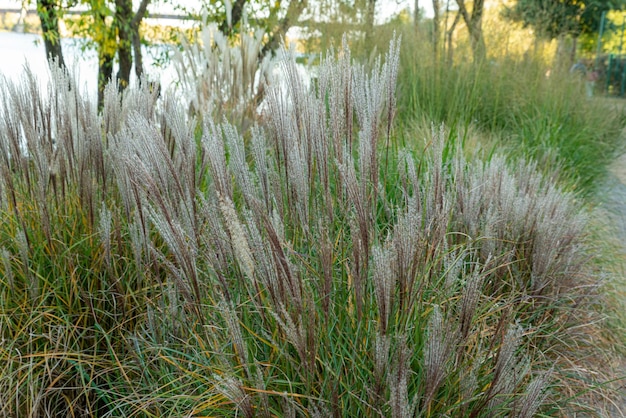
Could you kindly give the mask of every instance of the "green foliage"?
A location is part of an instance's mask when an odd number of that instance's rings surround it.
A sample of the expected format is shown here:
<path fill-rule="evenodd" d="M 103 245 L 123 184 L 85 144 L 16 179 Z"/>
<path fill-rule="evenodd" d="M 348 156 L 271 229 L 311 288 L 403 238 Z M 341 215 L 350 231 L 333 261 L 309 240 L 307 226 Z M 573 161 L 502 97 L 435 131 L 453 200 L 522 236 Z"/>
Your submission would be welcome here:
<path fill-rule="evenodd" d="M 540 36 L 544 36 L 550 39 L 556 38 L 562 35 L 571 35 L 576 37 L 582 34 L 598 33 L 600 26 L 602 14 L 611 10 L 624 8 L 625 4 L 623 0 L 587 0 L 583 1 L 577 0 L 555 1 L 533 0 L 517 0 L 514 5 L 506 10 L 505 16 L 513 20 L 520 21 L 526 26 L 532 26 Z"/>
<path fill-rule="evenodd" d="M 607 13 L 603 35 L 601 39 L 601 53 L 618 54 L 625 52 L 624 45 L 623 34 L 626 11 L 614 10 Z M 591 54 L 595 55 L 598 50 L 598 33 L 581 37 L 579 41 L 579 48 L 591 55 Z"/>
<path fill-rule="evenodd" d="M 85 50 L 97 50 L 101 60 L 103 56 L 114 56 L 118 47 L 114 27 L 112 26 L 113 20 L 113 11 L 103 3 L 87 13 L 65 19 L 66 26 L 72 34 L 81 40 L 81 47 Z"/>

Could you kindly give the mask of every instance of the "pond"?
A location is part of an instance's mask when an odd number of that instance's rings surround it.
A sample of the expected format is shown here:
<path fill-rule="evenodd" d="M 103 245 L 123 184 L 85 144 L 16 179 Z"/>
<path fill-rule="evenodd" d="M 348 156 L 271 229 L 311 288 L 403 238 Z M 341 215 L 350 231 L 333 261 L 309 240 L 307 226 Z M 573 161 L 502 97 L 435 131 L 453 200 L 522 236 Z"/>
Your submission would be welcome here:
<path fill-rule="evenodd" d="M 0 32 L 0 73 L 12 80 L 17 81 L 22 77 L 25 71 L 25 67 L 27 64 L 43 85 L 47 84 L 49 76 L 42 36 L 34 34 L 25 34 L 9 32 Z M 83 48 L 85 41 L 73 39 L 62 39 L 64 58 L 68 67 L 77 80 L 78 84 L 85 94 L 95 99 L 97 88 L 98 59 L 94 50 Z M 174 71 L 171 65 L 163 67 L 157 66 L 153 56 L 165 50 L 163 46 L 156 46 L 150 51 L 144 51 L 144 61 L 145 71 L 151 80 L 160 80 L 163 87 L 169 86 L 174 78 Z"/>

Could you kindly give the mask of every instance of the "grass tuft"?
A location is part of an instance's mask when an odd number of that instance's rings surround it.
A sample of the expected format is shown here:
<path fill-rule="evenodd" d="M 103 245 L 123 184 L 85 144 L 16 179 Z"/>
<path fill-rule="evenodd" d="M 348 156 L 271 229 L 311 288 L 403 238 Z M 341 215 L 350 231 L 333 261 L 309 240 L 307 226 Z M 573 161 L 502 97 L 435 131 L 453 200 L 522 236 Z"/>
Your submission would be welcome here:
<path fill-rule="evenodd" d="M 346 40 L 339 54 L 324 57 L 316 83 L 304 83 L 290 54 L 282 52 L 287 85 L 269 88 L 259 125 L 251 129 L 226 121 L 217 124 L 205 113 L 201 125 L 172 97 L 158 99 L 148 85 L 129 89 L 122 95 L 109 85 L 102 114 L 81 98 L 64 74 L 55 74 L 55 88 L 43 93 L 33 77 L 16 84 L 3 80 L 1 135 L 0 312 L 0 416 L 498 416 L 566 416 L 577 409 L 593 412 L 588 394 L 607 394 L 611 377 L 593 355 L 610 353 L 591 338 L 602 333 L 601 267 L 589 231 L 590 213 L 575 194 L 559 188 L 531 162 L 510 163 L 496 152 L 486 161 L 466 156 L 458 137 L 442 126 L 433 128 L 425 144 L 415 140 L 403 150 L 394 139 L 395 87 L 401 56 L 398 42 L 392 42 L 386 57 L 366 66 L 352 61 Z"/>

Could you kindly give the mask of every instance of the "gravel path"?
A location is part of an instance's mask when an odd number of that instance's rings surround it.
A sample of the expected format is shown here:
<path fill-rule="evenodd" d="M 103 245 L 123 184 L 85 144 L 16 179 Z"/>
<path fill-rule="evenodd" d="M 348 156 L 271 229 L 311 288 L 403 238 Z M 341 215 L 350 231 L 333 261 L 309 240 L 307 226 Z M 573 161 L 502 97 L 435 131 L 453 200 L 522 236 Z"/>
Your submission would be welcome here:
<path fill-rule="evenodd" d="M 601 200 L 602 207 L 606 210 L 609 224 L 614 228 L 617 240 L 622 246 L 625 259 L 626 259 L 626 153 L 612 164 L 610 173 L 602 187 Z M 611 418 L 618 417 L 626 418 L 626 378 L 621 384 L 621 401 L 608 416 Z M 621 365 L 616 366 L 622 371 L 618 374 L 626 377 L 626 359 L 624 359 Z M 626 274 L 626 261 L 623 263 L 623 270 Z"/>
<path fill-rule="evenodd" d="M 607 179 L 603 188 L 607 192 L 603 199 L 606 209 L 610 212 L 610 217 L 617 230 L 618 235 L 621 239 L 626 251 L 626 153 L 614 162 L 610 168 L 610 174 Z"/>

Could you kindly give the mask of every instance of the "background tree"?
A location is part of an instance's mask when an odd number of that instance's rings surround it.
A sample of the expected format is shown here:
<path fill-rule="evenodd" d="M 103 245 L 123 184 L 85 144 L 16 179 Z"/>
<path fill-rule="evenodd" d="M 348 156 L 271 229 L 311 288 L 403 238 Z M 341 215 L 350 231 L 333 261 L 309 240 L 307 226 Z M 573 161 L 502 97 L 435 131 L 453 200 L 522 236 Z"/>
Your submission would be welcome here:
<path fill-rule="evenodd" d="M 151 0 L 142 0 L 136 12 L 132 6 L 132 0 L 116 0 L 112 2 L 105 0 L 87 0 L 84 4 L 88 6 L 88 10 L 82 15 L 77 24 L 73 26 L 74 31 L 91 37 L 97 52 L 99 62 L 98 75 L 98 105 L 102 106 L 104 89 L 107 83 L 113 79 L 113 73 L 114 63 L 117 55 L 119 67 L 116 79 L 122 89 L 129 85 L 131 72 L 133 67 L 133 52 L 135 60 L 135 72 L 138 78 L 142 77 L 143 69 L 143 63 L 141 49 L 141 38 L 139 32 L 140 23 L 147 14 L 147 6 Z"/>
<path fill-rule="evenodd" d="M 69 3 L 61 3 L 69 0 L 38 0 L 48 57 L 56 57 L 63 62 L 58 30 L 58 21 L 71 6 L 79 5 L 85 8 L 78 18 L 66 19 L 68 29 L 76 36 L 88 40 L 85 47 L 96 49 L 98 58 L 98 104 L 102 105 L 104 88 L 110 80 L 115 79 L 122 90 L 128 85 L 134 65 L 136 77 L 140 78 L 143 73 L 143 62 L 141 50 L 142 38 L 140 31 L 141 22 L 145 17 L 151 0 L 142 0 L 133 7 L 133 0 L 73 0 Z M 205 0 L 201 5 L 201 11 L 191 11 L 182 7 L 177 7 L 190 19 L 197 19 L 199 12 L 203 14 L 203 21 L 217 23 L 222 32 L 229 36 L 236 36 L 242 29 L 244 19 L 250 26 L 262 28 L 266 34 L 260 58 L 276 50 L 290 28 L 295 25 L 306 27 L 312 32 L 318 30 L 328 38 L 327 25 L 335 21 L 340 23 L 338 32 L 357 30 L 365 34 L 366 46 L 370 44 L 374 24 L 376 0 L 233 0 Z M 435 31 L 434 35 L 439 43 L 440 31 Z M 332 9 L 332 14 L 321 13 Z M 114 74 L 115 63 L 119 70 Z M 441 5 L 441 0 L 434 1 Z"/>
<path fill-rule="evenodd" d="M 116 78 L 121 88 L 125 88 L 129 84 L 133 63 L 133 55 L 135 60 L 135 70 L 137 77 L 141 77 L 143 70 L 143 64 L 141 50 L 141 38 L 139 32 L 140 23 L 146 15 L 150 0 L 142 0 L 137 11 L 133 11 L 132 0 L 82 0 L 80 4 L 87 7 L 77 20 L 68 20 L 68 26 L 76 35 L 89 39 L 97 51 L 99 63 L 98 74 L 98 105 L 102 106 L 104 87 L 113 77 L 114 62 L 117 56 L 119 68 Z M 58 22 L 68 8 L 77 4 L 62 4 L 55 0 L 38 0 L 37 7 L 42 29 L 47 58 L 57 60 L 61 66 L 65 67 L 60 39 Z"/>
<path fill-rule="evenodd" d="M 244 19 L 252 26 L 263 29 L 267 35 L 263 48 L 262 55 L 275 51 L 289 29 L 298 23 L 302 15 L 309 6 L 308 0 L 258 0 L 254 1 L 246 0 L 237 0 L 233 3 L 229 0 L 204 0 L 199 9 L 192 10 L 182 6 L 178 9 L 193 19 L 209 23 L 216 23 L 221 31 L 228 36 L 233 36 L 240 33 Z"/>
<path fill-rule="evenodd" d="M 558 1 L 530 0 L 519 0 L 512 6 L 505 9 L 504 16 L 512 20 L 521 22 L 526 27 L 532 27 L 536 32 L 538 37 L 545 39 L 560 39 L 560 46 L 567 37 L 573 39 L 570 60 L 574 58 L 578 38 L 582 35 L 596 35 L 600 28 L 602 14 L 611 10 L 622 9 L 626 4 L 625 0 L 564 0 Z"/>
<path fill-rule="evenodd" d="M 130 23 L 130 27 L 132 39 L 134 57 L 135 59 L 134 65 L 137 78 L 140 78 L 143 74 L 143 62 L 141 48 L 140 23 L 147 14 L 147 8 L 151 0 L 142 0 Z"/>
<path fill-rule="evenodd" d="M 441 10 L 442 4 L 441 0 L 432 0 L 433 10 L 433 29 L 432 34 L 433 50 L 434 62 L 438 62 L 439 58 L 440 42 L 441 16 Z"/>
<path fill-rule="evenodd" d="M 376 0 L 366 0 L 365 26 L 366 42 L 369 44 L 374 29 L 376 5 Z"/>
<path fill-rule="evenodd" d="M 37 0 L 37 12 L 40 19 L 43 33 L 43 38 L 46 55 L 48 61 L 56 61 L 61 67 L 65 68 L 65 64 L 62 51 L 62 47 L 60 41 L 59 27 L 58 23 L 59 19 L 60 6 L 56 0 Z"/>
<path fill-rule="evenodd" d="M 567 0 L 555 1 L 533 0 L 518 0 L 514 5 L 505 9 L 505 16 L 511 19 L 522 22 L 525 27 L 532 27 L 537 33 L 550 39 L 555 39 L 562 35 L 578 36 L 585 33 L 598 33 L 602 13 L 611 10 L 623 8 L 626 3 L 622 0 Z"/>
<path fill-rule="evenodd" d="M 445 50 L 446 62 L 449 66 L 453 64 L 453 55 L 454 51 L 453 44 L 453 37 L 456 27 L 460 21 L 461 17 L 461 13 L 457 11 L 455 12 L 451 12 L 449 5 L 449 0 L 446 6 L 446 24 L 444 46 Z M 454 15 L 454 19 L 453 17 L 452 22 L 448 27 L 448 20 L 452 13 Z"/>
<path fill-rule="evenodd" d="M 150 0 L 142 0 L 134 11 L 132 0 L 81 0 L 77 3 L 63 4 L 56 0 L 38 0 L 38 9 L 48 58 L 54 58 L 64 65 L 58 25 L 58 21 L 69 7 L 79 4 L 87 9 L 76 19 L 67 19 L 68 27 L 76 36 L 89 40 L 86 47 L 93 47 L 97 52 L 99 64 L 98 73 L 98 104 L 102 106 L 104 87 L 113 77 L 114 65 L 117 60 L 119 68 L 115 78 L 122 89 L 128 85 L 134 64 L 135 74 L 139 79 L 143 73 L 143 59 L 141 51 L 142 37 L 140 33 L 141 22 L 146 16 Z M 247 18 L 252 25 L 262 28 L 268 34 L 261 56 L 274 51 L 278 46 L 291 26 L 298 22 L 308 4 L 308 0 L 275 1 L 263 0 L 252 2 L 248 0 L 237 0 L 233 3 L 226 1 L 207 1 L 202 6 L 202 10 L 209 18 L 204 20 L 210 22 L 216 22 L 224 33 L 232 36 L 238 33 L 247 10 Z M 197 18 L 192 12 L 179 7 L 191 19 Z M 375 0 L 367 0 L 367 4 L 375 4 Z"/>
<path fill-rule="evenodd" d="M 420 17 L 419 0 L 414 0 L 413 20 L 414 25 L 416 29 L 418 28 Z"/>
<path fill-rule="evenodd" d="M 486 47 L 482 30 L 482 21 L 484 10 L 484 0 L 474 0 L 471 10 L 467 7 L 465 0 L 456 0 L 457 4 L 459 8 L 459 12 L 463 18 L 468 30 L 470 39 L 470 43 L 475 61 L 482 61 L 486 56 Z"/>

